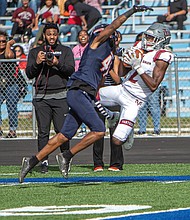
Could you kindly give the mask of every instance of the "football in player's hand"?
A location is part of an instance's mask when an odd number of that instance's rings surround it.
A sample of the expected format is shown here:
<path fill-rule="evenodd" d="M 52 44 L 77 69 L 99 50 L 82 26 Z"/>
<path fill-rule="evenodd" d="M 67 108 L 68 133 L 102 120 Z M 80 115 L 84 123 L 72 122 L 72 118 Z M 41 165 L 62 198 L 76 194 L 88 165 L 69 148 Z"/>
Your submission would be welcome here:
<path fill-rule="evenodd" d="M 144 50 L 139 48 L 132 48 L 128 50 L 126 50 L 123 54 L 123 65 L 128 68 L 131 68 L 131 60 L 134 59 L 140 59 L 142 60 L 144 52 Z"/>

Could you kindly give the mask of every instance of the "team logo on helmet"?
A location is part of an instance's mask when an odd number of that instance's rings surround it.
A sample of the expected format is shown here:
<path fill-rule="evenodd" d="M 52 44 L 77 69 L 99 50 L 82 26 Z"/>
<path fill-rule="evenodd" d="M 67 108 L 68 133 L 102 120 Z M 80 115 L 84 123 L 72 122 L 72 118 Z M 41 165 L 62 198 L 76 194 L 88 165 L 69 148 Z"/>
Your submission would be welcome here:
<path fill-rule="evenodd" d="M 153 23 L 144 33 L 142 39 L 142 48 L 147 51 L 163 49 L 170 43 L 171 35 L 170 31 L 168 27 L 160 23 Z M 154 39 L 150 41 L 149 38 L 149 36 L 150 36 Z"/>

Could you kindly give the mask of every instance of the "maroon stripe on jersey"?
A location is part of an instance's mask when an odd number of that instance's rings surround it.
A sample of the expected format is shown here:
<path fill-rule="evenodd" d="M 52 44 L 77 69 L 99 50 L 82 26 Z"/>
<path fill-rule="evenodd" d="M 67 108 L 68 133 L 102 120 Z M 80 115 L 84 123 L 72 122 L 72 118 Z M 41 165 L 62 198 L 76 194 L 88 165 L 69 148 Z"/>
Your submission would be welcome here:
<path fill-rule="evenodd" d="M 133 128 L 134 122 L 130 121 L 131 120 L 122 119 L 119 123 L 119 124 L 123 124 L 128 126 L 132 128 Z"/>
<path fill-rule="evenodd" d="M 165 52 L 169 52 L 163 49 L 161 50 L 159 50 L 155 55 L 153 59 L 154 62 L 159 59 L 160 55 Z"/>

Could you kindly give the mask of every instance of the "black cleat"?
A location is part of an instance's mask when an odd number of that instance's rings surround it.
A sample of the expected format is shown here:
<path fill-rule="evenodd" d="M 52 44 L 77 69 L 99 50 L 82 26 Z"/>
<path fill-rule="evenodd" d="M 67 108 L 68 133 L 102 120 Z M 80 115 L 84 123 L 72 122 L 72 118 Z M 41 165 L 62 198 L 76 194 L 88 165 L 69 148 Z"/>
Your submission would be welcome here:
<path fill-rule="evenodd" d="M 24 157 L 22 161 L 21 172 L 20 170 L 19 179 L 19 183 L 23 183 L 25 176 L 29 173 L 32 168 L 29 163 L 30 159 L 31 158 L 25 157 Z"/>
<path fill-rule="evenodd" d="M 72 161 L 71 159 L 69 160 L 64 157 L 62 153 L 58 153 L 60 154 L 56 155 L 56 159 L 58 163 L 60 171 L 64 178 L 68 178 L 68 173 L 70 170 L 71 161 Z"/>

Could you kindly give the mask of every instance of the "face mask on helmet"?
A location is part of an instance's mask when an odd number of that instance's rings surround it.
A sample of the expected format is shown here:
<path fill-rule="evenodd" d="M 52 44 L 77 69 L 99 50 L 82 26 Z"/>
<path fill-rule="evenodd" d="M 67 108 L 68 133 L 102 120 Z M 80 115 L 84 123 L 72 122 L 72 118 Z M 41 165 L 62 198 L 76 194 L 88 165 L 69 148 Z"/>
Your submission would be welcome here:
<path fill-rule="evenodd" d="M 144 33 L 142 37 L 142 49 L 146 50 L 147 51 L 163 49 L 170 43 L 171 36 L 169 28 L 168 28 L 164 25 L 159 23 L 155 23 L 149 27 Z"/>

